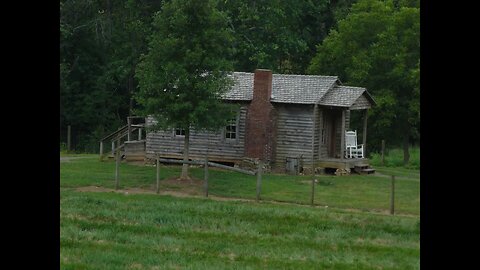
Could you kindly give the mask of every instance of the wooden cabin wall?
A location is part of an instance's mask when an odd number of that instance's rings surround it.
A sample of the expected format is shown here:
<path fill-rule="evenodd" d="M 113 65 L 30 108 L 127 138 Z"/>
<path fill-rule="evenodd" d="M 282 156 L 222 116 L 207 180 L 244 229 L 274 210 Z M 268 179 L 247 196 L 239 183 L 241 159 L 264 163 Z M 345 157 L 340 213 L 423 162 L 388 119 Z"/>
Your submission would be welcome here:
<path fill-rule="evenodd" d="M 319 141 L 320 139 L 319 148 L 319 158 L 324 158 L 328 157 L 328 148 L 327 150 L 329 140 L 328 136 L 329 136 L 328 132 L 330 123 L 326 117 L 326 113 L 327 113 L 325 109 L 320 108 L 320 113 L 321 117 L 320 134 Z"/>
<path fill-rule="evenodd" d="M 277 111 L 277 141 L 275 162 L 272 166 L 276 169 L 281 169 L 285 168 L 287 157 L 302 157 L 303 166 L 311 166 L 312 156 L 312 143 L 313 121 L 313 105 L 308 105 L 282 104 L 276 103 L 275 107 Z"/>
<path fill-rule="evenodd" d="M 322 111 L 320 107 L 318 105 L 316 113 L 314 117 L 315 122 L 314 127 L 315 127 L 314 134 L 314 143 L 313 147 L 314 155 L 314 160 L 318 160 L 320 156 L 320 150 L 321 136 L 322 122 L 323 124 L 322 117 Z"/>
<path fill-rule="evenodd" d="M 208 132 L 192 130 L 190 136 L 190 143 L 189 156 L 193 159 L 204 159 L 208 151 L 209 160 L 216 161 L 237 162 L 241 161 L 244 155 L 245 135 L 245 123 L 247 108 L 248 105 L 242 105 L 240 108 L 237 130 L 237 140 L 224 139 L 223 129 L 217 132 Z M 183 153 L 184 137 L 175 137 L 173 129 L 172 130 L 153 132 L 148 132 L 146 140 L 146 158 L 153 159 L 156 153 L 160 153 L 163 157 L 178 158 L 183 157 Z M 147 126 L 152 123 L 153 118 L 147 118 Z"/>
<path fill-rule="evenodd" d="M 345 129 L 348 130 L 350 129 L 350 122 L 351 112 L 350 110 L 346 110 L 346 116 L 345 125 Z"/>

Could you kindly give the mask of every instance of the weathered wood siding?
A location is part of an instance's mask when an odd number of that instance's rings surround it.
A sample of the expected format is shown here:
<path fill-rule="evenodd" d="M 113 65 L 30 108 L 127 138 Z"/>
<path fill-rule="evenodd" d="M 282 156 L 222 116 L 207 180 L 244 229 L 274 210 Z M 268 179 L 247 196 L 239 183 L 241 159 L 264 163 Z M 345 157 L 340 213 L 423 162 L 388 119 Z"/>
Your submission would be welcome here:
<path fill-rule="evenodd" d="M 326 117 L 326 109 L 324 109 L 320 108 L 320 113 L 321 117 L 320 122 L 321 122 L 320 129 L 320 134 L 319 141 L 320 139 L 319 148 L 319 158 L 324 158 L 328 157 L 328 148 L 327 150 L 329 140 L 328 136 L 329 136 L 328 132 L 330 123 Z"/>
<path fill-rule="evenodd" d="M 342 121 L 342 116 L 340 113 L 335 119 L 334 121 L 336 122 L 335 129 L 335 138 L 336 136 L 335 145 L 335 152 L 334 157 L 336 158 L 340 158 L 341 139 L 341 135 Z"/>
<path fill-rule="evenodd" d="M 193 159 L 204 159 L 208 152 L 209 160 L 216 161 L 238 162 L 244 157 L 245 133 L 245 124 L 247 105 L 242 105 L 238 116 L 237 139 L 225 139 L 224 131 L 212 132 L 198 131 L 192 130 L 190 136 L 190 143 L 189 156 Z M 146 147 L 146 157 L 152 159 L 157 152 L 165 157 L 177 158 L 181 158 L 183 154 L 184 136 L 174 136 L 174 130 L 166 130 L 168 131 L 147 132 Z M 153 120 L 150 116 L 146 121 L 147 125 L 151 125 Z"/>
<path fill-rule="evenodd" d="M 125 144 L 125 157 L 127 161 L 132 161 L 141 160 L 143 161 L 145 157 L 145 140 L 141 140 L 137 141 L 126 141 Z"/>
<path fill-rule="evenodd" d="M 315 123 L 314 126 L 314 143 L 313 147 L 314 155 L 314 160 L 318 160 L 320 156 L 321 133 L 321 132 L 323 120 L 322 122 L 322 111 L 320 106 L 318 106 L 317 109 L 316 113 L 314 116 Z"/>
<path fill-rule="evenodd" d="M 311 166 L 312 156 L 312 143 L 313 121 L 313 105 L 275 104 L 277 112 L 277 141 L 275 162 L 272 166 L 277 169 L 286 168 L 286 157 L 301 157 L 304 166 Z"/>
<path fill-rule="evenodd" d="M 352 105 L 350 108 L 351 110 L 366 109 L 370 108 L 371 106 L 370 101 L 364 96 L 366 95 L 361 95 Z"/>

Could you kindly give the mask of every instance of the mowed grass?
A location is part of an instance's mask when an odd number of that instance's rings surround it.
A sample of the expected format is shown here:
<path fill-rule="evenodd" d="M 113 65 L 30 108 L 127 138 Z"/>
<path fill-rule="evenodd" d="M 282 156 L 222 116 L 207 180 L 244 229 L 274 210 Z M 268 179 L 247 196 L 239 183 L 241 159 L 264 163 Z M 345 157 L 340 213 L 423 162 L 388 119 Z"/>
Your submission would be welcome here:
<path fill-rule="evenodd" d="M 370 213 L 352 213 L 332 209 L 265 203 L 219 201 L 197 198 L 179 198 L 167 196 L 137 194 L 76 192 L 62 187 L 60 202 L 60 269 L 419 269 L 419 218 L 382 215 Z"/>
<path fill-rule="evenodd" d="M 81 155 L 67 162 L 62 162 L 60 168 L 60 269 L 419 269 L 419 252 L 420 218 L 416 214 L 419 208 L 407 198 L 418 198 L 418 180 L 397 180 L 398 205 L 406 215 L 390 216 L 369 211 L 386 208 L 382 205 L 384 198 L 388 202 L 388 196 L 381 199 L 376 198 L 389 190 L 389 179 L 384 177 L 360 176 L 321 176 L 316 187 L 316 205 L 326 202 L 333 207 L 280 204 L 266 200 L 275 200 L 305 203 L 309 202 L 311 176 L 265 175 L 262 188 L 262 202 L 220 201 L 204 198 L 183 198 L 153 194 L 133 194 L 109 192 L 79 192 L 74 188 L 86 186 L 114 187 L 114 162 L 99 162 L 96 155 Z M 213 169 L 210 172 L 210 194 L 228 197 L 255 198 L 255 177 Z M 120 189 L 141 188 L 154 191 L 155 167 L 121 164 L 120 175 Z M 180 166 L 161 166 L 162 181 L 180 174 Z M 194 177 L 203 178 L 203 168 L 192 168 L 191 172 Z M 347 211 L 342 208 L 362 209 L 366 211 Z M 163 188 L 174 188 L 164 184 Z"/>
<path fill-rule="evenodd" d="M 345 208 L 366 211 L 388 212 L 390 207 L 391 179 L 385 175 L 353 175 L 347 176 L 321 175 L 316 177 L 314 203 L 318 205 L 339 208 Z M 97 155 L 81 155 L 68 162 L 61 162 L 61 187 L 97 186 L 108 188 L 115 188 L 114 177 L 115 163 L 111 161 L 99 162 Z M 263 200 L 295 203 L 302 204 L 310 204 L 312 176 L 300 176 L 265 174 L 262 179 L 261 196 Z M 211 168 L 209 172 L 209 194 L 216 196 L 236 198 L 255 199 L 256 195 L 256 177 L 239 173 Z M 419 215 L 420 207 L 419 174 L 412 170 L 414 174 L 407 177 L 403 171 L 392 171 L 396 168 L 387 168 L 381 173 L 398 175 L 395 185 L 395 210 L 396 214 Z M 140 166 L 122 163 L 120 167 L 120 189 L 139 188 L 155 191 L 156 168 L 152 166 Z M 180 166 L 171 166 L 161 165 L 161 183 L 170 178 L 180 175 Z M 203 179 L 204 168 L 191 168 L 190 172 L 194 178 Z M 181 187 L 175 186 L 162 185 L 161 191 L 166 189 L 182 191 Z M 202 188 L 198 187 L 189 193 L 199 195 L 203 194 Z"/>
<path fill-rule="evenodd" d="M 403 149 L 397 148 L 387 150 L 384 157 L 384 162 L 383 166 L 388 167 L 403 167 L 407 169 L 420 170 L 420 149 L 417 145 L 417 147 L 412 147 L 409 149 L 410 159 L 408 164 L 404 165 L 403 162 Z M 381 157 L 381 153 L 372 153 L 370 159 L 370 163 L 374 166 L 382 166 Z"/>

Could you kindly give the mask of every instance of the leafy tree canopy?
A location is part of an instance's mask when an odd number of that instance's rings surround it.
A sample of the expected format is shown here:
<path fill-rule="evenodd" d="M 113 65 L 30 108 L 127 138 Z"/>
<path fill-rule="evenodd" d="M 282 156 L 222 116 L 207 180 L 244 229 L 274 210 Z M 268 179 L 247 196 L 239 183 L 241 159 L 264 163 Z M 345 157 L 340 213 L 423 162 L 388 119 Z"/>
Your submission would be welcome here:
<path fill-rule="evenodd" d="M 231 108 L 220 100 L 221 95 L 227 91 L 232 83 L 232 79 L 227 74 L 233 69 L 232 63 L 227 59 L 231 52 L 232 32 L 227 26 L 227 20 L 226 15 L 215 8 L 215 1 L 193 0 L 189 1 L 173 0 L 163 6 L 161 10 L 155 15 L 153 25 L 154 31 L 150 37 L 148 53 L 141 57 L 141 62 L 136 71 L 136 76 L 139 82 L 139 90 L 134 97 L 141 106 L 138 112 L 143 115 L 153 115 L 157 122 L 156 128 L 169 128 L 174 127 L 188 129 L 192 126 L 198 129 L 215 129 L 225 125 L 231 116 Z"/>
<path fill-rule="evenodd" d="M 368 135 L 372 137 L 370 141 L 375 145 L 379 145 L 379 140 L 388 138 L 392 144 L 402 141 L 408 145 L 409 139 L 418 139 L 419 134 L 418 130 L 420 118 L 419 109 L 419 70 L 420 62 L 419 57 L 420 47 L 419 14 L 418 1 L 395 1 L 361 0 L 352 6 L 349 14 L 342 20 L 338 22 L 338 29 L 332 30 L 322 43 L 317 48 L 317 54 L 312 60 L 308 72 L 312 74 L 338 75 L 344 84 L 359 85 L 366 87 L 373 95 L 378 104 L 371 112 L 371 131 Z"/>

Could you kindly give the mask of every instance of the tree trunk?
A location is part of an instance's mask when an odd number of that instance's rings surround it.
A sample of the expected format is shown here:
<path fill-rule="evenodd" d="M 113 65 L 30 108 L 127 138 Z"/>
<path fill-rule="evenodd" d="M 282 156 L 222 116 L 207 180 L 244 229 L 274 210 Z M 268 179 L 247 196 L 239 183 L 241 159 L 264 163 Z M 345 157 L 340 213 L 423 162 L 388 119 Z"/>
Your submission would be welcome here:
<path fill-rule="evenodd" d="M 403 146 L 404 158 L 403 162 L 405 166 L 406 165 L 409 163 L 410 156 L 409 151 L 409 136 L 407 135 L 405 135 L 403 139 Z"/>
<path fill-rule="evenodd" d="M 189 139 L 190 131 L 187 127 L 187 129 L 185 129 L 184 146 L 184 156 L 183 160 L 186 161 L 188 161 L 189 157 Z M 183 164 L 181 173 L 180 180 L 189 180 L 188 171 L 189 165 L 187 164 Z"/>

